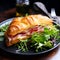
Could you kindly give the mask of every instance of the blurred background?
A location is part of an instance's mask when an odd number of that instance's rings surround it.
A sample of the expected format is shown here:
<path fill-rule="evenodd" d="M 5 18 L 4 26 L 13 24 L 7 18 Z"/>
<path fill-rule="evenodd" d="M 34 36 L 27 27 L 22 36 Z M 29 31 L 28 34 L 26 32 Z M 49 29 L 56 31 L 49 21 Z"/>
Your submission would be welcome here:
<path fill-rule="evenodd" d="M 48 9 L 49 13 L 51 10 L 51 8 L 55 8 L 56 10 L 57 15 L 60 15 L 60 1 L 58 0 L 30 0 L 30 5 L 32 6 L 34 2 L 39 1 L 45 4 L 47 9 Z M 16 0 L 0 0 L 0 12 L 13 8 L 16 6 Z"/>
<path fill-rule="evenodd" d="M 49 12 L 51 12 L 51 8 L 55 8 L 57 15 L 60 15 L 60 0 L 32 0 L 34 1 L 30 0 L 31 4 L 33 4 L 33 2 L 38 1 L 39 1 L 45 4 L 46 7 Z"/>
<path fill-rule="evenodd" d="M 10 9 L 15 7 L 16 1 L 17 0 L 0 0 L 0 12 L 2 12 L 2 11 Z"/>

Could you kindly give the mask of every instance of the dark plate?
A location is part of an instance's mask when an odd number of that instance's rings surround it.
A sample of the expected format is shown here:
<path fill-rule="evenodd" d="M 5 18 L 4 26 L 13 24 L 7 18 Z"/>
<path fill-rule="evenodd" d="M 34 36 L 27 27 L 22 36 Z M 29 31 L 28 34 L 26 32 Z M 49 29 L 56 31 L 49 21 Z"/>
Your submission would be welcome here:
<path fill-rule="evenodd" d="M 50 51 L 54 49 L 60 45 L 60 43 L 56 41 L 56 45 L 52 48 L 48 50 L 41 52 L 36 53 L 31 51 L 27 52 L 19 52 L 21 51 L 17 52 L 16 53 L 17 48 L 14 46 L 10 47 L 6 47 L 4 44 L 4 41 L 3 41 L 1 42 L 0 43 L 0 48 L 5 51 L 9 53 L 17 54 L 18 55 L 38 55 L 49 52 Z M 5 24 L 9 24 L 13 19 L 13 18 L 9 19 L 8 19 L 0 23 L 0 27 L 4 26 Z"/>

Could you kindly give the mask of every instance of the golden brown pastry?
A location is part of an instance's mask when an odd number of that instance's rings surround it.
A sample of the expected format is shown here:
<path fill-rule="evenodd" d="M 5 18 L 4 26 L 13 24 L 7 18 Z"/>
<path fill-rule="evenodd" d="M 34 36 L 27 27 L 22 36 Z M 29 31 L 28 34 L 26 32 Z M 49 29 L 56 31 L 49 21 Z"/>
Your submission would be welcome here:
<path fill-rule="evenodd" d="M 25 17 L 17 17 L 13 19 L 13 20 L 9 26 L 6 32 L 5 32 L 5 37 L 6 37 L 6 44 L 7 46 L 10 46 L 17 43 L 17 42 L 19 42 L 19 39 L 23 40 L 22 39 L 25 39 L 30 37 L 31 33 L 30 33 L 31 31 L 30 30 L 34 30 L 34 31 L 36 30 L 37 31 L 39 30 L 40 32 L 43 31 L 43 27 L 38 26 L 41 25 L 41 26 L 52 26 L 53 24 L 52 22 L 53 22 L 52 20 L 45 16 L 43 16 L 39 14 L 39 15 L 30 15 Z M 34 29 L 35 29 L 35 30 Z M 37 29 L 37 30 L 36 30 Z M 28 33 L 29 32 L 29 33 Z"/>

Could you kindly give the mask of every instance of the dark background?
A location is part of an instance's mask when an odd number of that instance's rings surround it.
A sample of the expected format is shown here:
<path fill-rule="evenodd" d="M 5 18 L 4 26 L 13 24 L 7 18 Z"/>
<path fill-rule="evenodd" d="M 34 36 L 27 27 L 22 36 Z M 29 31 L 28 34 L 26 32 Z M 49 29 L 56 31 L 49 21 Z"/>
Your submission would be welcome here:
<path fill-rule="evenodd" d="M 0 12 L 1 12 L 8 9 L 15 7 L 16 1 L 17 0 L 0 0 Z"/>
<path fill-rule="evenodd" d="M 46 7 L 50 13 L 51 9 L 51 8 L 55 8 L 56 10 L 57 15 L 60 15 L 60 1 L 58 0 L 30 0 L 30 5 L 32 6 L 33 3 L 37 1 L 43 2 L 46 6 Z M 16 1 L 17 0 L 0 0 L 0 12 L 1 12 L 8 9 L 15 7 Z"/>

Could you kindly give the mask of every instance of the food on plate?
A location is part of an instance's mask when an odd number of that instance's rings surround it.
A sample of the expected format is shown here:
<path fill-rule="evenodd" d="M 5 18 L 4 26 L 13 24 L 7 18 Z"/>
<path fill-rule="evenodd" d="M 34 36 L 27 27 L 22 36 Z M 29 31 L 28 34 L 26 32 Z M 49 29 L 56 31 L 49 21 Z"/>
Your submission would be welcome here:
<path fill-rule="evenodd" d="M 21 51 L 26 51 L 33 48 L 33 51 L 34 49 L 37 53 L 39 50 L 46 50 L 48 48 L 52 48 L 54 44 L 54 43 L 57 38 L 56 38 L 59 34 L 58 35 L 59 30 L 55 27 L 52 20 L 46 16 L 44 16 L 39 14 L 37 15 L 31 15 L 24 17 L 18 17 L 14 18 L 12 22 L 10 24 L 8 28 L 5 33 L 5 40 L 6 38 L 5 42 L 7 47 L 11 46 L 15 44 L 19 47 L 17 48 L 23 50 Z"/>
<path fill-rule="evenodd" d="M 10 46 L 17 43 L 18 42 L 20 41 L 17 39 L 22 39 L 20 40 L 25 39 L 26 39 L 30 37 L 30 34 L 27 32 L 31 29 L 29 28 L 33 29 L 32 28 L 34 29 L 34 26 L 36 28 L 42 30 L 40 31 L 44 31 L 43 30 L 43 26 L 47 26 L 50 25 L 48 26 L 53 25 L 52 23 L 53 21 L 47 17 L 46 16 L 38 15 L 29 15 L 31 16 L 21 17 L 23 18 L 20 17 L 14 18 L 10 25 L 9 26 L 9 27 L 5 34 L 6 38 L 6 45 L 9 46 Z M 38 26 L 41 25 L 41 27 Z M 38 27 L 36 27 L 36 26 L 37 26 Z M 24 33 L 25 33 L 25 34 L 24 35 Z M 42 29 L 41 29 L 41 28 L 42 28 Z"/>

